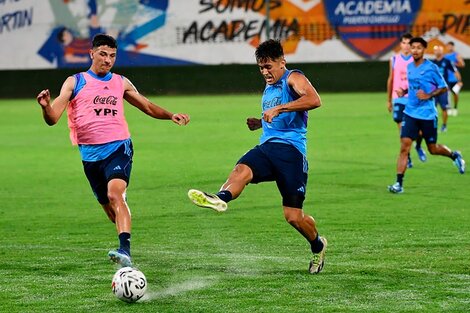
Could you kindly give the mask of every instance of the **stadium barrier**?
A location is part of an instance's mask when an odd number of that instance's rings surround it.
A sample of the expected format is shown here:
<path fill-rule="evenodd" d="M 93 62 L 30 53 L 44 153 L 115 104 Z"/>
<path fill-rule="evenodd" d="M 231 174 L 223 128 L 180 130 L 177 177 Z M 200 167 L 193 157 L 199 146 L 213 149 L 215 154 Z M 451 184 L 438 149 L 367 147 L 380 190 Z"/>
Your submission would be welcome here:
<path fill-rule="evenodd" d="M 264 88 L 264 81 L 260 75 L 256 64 L 230 64 L 232 65 L 202 66 L 134 67 L 113 68 L 113 72 L 119 73 L 129 78 L 143 94 L 150 96 L 155 95 L 182 95 L 205 94 L 244 93 L 258 93 Z M 388 75 L 388 62 L 372 61 L 368 62 L 322 63 L 287 64 L 289 69 L 298 68 L 304 72 L 319 92 L 343 92 L 386 91 L 386 82 Z M 49 88 L 53 96 L 57 96 L 61 86 L 66 77 L 83 69 L 54 69 L 50 70 L 16 70 L 0 71 L 0 98 L 34 98 L 41 89 Z M 464 89 L 470 85 L 470 72 L 468 67 L 463 69 Z"/>

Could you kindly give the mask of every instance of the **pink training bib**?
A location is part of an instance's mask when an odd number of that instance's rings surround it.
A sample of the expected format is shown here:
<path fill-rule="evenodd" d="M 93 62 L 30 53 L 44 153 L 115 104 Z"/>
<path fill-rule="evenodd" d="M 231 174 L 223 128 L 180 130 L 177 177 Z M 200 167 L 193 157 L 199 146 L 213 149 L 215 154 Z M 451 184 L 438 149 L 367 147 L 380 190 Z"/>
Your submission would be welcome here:
<path fill-rule="evenodd" d="M 108 81 L 99 80 L 84 72 L 82 75 L 86 82 L 84 86 L 70 103 L 67 110 L 68 118 L 68 123 L 70 130 L 70 138 L 73 145 L 82 144 L 101 144 L 119 140 L 123 140 L 130 137 L 127 123 L 125 119 L 123 102 L 124 86 L 123 77 L 120 75 L 112 74 L 112 78 Z"/>
<path fill-rule="evenodd" d="M 407 90 L 408 88 L 407 69 L 407 65 L 412 62 L 413 62 L 413 58 L 410 56 L 406 61 L 400 53 L 392 57 L 393 75 L 392 98 L 394 99 L 398 98 L 396 91 L 398 88 L 402 88 L 403 90 Z M 409 96 L 406 93 L 405 97 Z"/>

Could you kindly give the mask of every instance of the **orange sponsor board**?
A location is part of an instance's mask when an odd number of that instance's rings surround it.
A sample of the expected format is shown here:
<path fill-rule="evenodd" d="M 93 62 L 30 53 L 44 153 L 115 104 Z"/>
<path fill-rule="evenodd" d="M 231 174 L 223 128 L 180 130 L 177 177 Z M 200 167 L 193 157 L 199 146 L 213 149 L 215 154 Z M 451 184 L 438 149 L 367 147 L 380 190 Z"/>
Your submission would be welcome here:
<path fill-rule="evenodd" d="M 368 59 L 379 59 L 384 55 L 398 48 L 399 37 L 404 33 L 409 32 L 416 36 L 421 36 L 434 44 L 443 44 L 448 41 L 456 41 L 456 45 L 470 51 L 466 46 L 470 46 L 470 0 L 378 0 L 354 1 L 350 0 L 302 1 L 305 8 L 301 7 L 299 1 L 293 0 L 289 1 L 275 1 L 278 5 L 269 11 L 270 21 L 281 17 L 285 19 L 295 21 L 298 30 L 282 39 L 289 43 L 289 53 L 295 53 L 298 41 L 307 40 L 320 47 L 325 41 L 339 39 L 345 45 L 361 57 Z M 310 8 L 305 5 L 311 3 Z M 266 10 L 259 12 L 266 14 Z"/>

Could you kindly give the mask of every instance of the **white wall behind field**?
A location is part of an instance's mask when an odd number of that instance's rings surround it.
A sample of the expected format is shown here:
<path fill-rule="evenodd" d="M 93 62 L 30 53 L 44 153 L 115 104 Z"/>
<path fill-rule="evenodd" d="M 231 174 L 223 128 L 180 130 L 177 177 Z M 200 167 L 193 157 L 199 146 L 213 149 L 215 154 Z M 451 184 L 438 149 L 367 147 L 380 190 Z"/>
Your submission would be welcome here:
<path fill-rule="evenodd" d="M 251 64 L 254 60 L 254 50 L 258 43 L 266 39 L 266 1 L 245 1 L 246 6 L 237 7 L 234 1 L 180 0 L 154 1 L 96 0 L 96 20 L 91 20 L 90 0 L 78 0 L 65 2 L 60 0 L 0 0 L 0 70 L 25 69 L 47 69 L 59 67 L 83 67 L 87 64 L 74 64 L 66 60 L 65 55 L 74 53 L 76 47 L 91 40 L 90 26 L 97 20 L 100 30 L 116 36 L 121 49 L 118 54 L 124 66 L 158 65 L 191 63 L 212 65 L 223 64 Z M 335 31 L 339 25 L 335 25 L 327 12 L 341 14 L 341 10 L 333 10 L 348 5 L 358 14 L 370 16 L 372 21 L 390 17 L 406 20 L 410 15 L 414 17 L 421 13 L 409 11 L 420 0 L 410 1 L 376 0 L 367 2 L 375 5 L 375 9 L 367 10 L 361 6 L 364 1 L 352 1 L 334 0 L 328 1 L 270 0 L 270 27 L 279 26 L 274 31 L 284 44 L 288 62 L 302 63 L 321 62 L 358 62 L 368 60 L 386 60 L 396 51 L 397 37 L 388 46 L 369 55 L 360 51 L 378 45 L 380 40 L 386 40 L 390 34 L 352 32 L 353 36 Z M 439 29 L 430 27 L 420 35 L 435 42 L 454 41 L 458 52 L 465 58 L 470 58 L 470 47 L 466 42 L 466 38 L 451 32 L 441 33 Z M 68 46 L 59 42 L 53 32 L 64 27 L 74 34 L 74 41 Z M 370 40 L 359 43 L 350 38 L 370 36 Z M 463 29 L 469 25 L 455 25 L 454 29 Z M 428 0 L 425 4 L 434 3 L 438 9 L 438 1 Z M 381 25 L 372 24 L 358 26 L 373 27 Z M 393 30 L 394 25 L 382 25 Z M 444 11 L 435 13 L 445 15 Z M 322 27 L 327 30 L 318 31 Z M 458 21 L 456 16 L 454 24 Z"/>

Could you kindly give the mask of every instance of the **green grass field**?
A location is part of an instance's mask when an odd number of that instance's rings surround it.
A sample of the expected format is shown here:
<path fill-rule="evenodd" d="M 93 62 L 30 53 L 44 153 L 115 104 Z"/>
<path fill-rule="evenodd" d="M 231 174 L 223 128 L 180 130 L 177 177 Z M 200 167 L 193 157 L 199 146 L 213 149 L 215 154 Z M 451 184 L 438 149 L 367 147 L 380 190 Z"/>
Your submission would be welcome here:
<path fill-rule="evenodd" d="M 229 210 L 222 214 L 193 206 L 185 196 L 189 188 L 217 191 L 240 156 L 257 143 L 259 133 L 246 130 L 245 117 L 259 115 L 259 95 L 231 96 L 160 97 L 152 99 L 170 110 L 190 113 L 192 120 L 188 127 L 179 127 L 167 121 L 153 120 L 129 105 L 126 109 L 135 149 L 134 167 L 127 198 L 133 214 L 133 254 L 135 265 L 146 274 L 149 283 L 148 300 L 130 305 L 117 300 L 111 292 L 111 279 L 116 269 L 106 258 L 108 250 L 118 247 L 115 230 L 94 198 L 84 175 L 77 149 L 69 144 L 65 115 L 57 126 L 49 127 L 42 121 L 41 110 L 34 100 L 0 100 L 0 107 L 0 200 L 0 312 L 337 312 L 468 312 L 470 307 L 470 173 L 461 176 L 449 158 L 429 156 L 427 163 L 420 163 L 413 150 L 414 167 L 406 173 L 404 195 L 390 195 L 385 188 L 395 180 L 395 165 L 399 147 L 398 132 L 385 108 L 385 93 L 358 93 L 354 94 L 323 94 L 323 107 L 310 113 L 309 128 L 309 149 L 310 173 L 305 210 L 316 218 L 320 231 L 329 241 L 325 268 L 321 274 L 313 276 L 307 273 L 310 252 L 306 241 L 284 221 L 279 194 L 274 183 L 249 185 L 240 198 L 229 204 Z M 449 117 L 449 132 L 439 135 L 439 142 L 461 151 L 470 163 L 470 93 L 462 93 L 459 117 Z"/>

